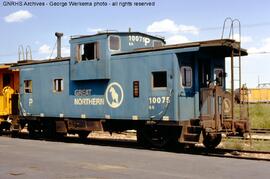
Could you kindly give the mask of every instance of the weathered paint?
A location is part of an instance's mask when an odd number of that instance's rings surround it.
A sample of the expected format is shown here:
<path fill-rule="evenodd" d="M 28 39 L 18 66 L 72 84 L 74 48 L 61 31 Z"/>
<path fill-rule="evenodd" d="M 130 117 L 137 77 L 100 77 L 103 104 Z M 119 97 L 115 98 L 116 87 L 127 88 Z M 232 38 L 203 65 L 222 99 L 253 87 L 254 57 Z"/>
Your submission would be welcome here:
<path fill-rule="evenodd" d="M 193 44 L 182 46 L 142 52 L 138 53 L 128 53 L 133 51 L 135 47 L 128 47 L 128 34 L 123 34 L 119 33 L 121 40 L 121 50 L 117 53 L 111 53 L 108 48 L 108 38 L 110 34 L 103 34 L 95 36 L 76 38 L 71 40 L 71 59 L 62 61 L 52 61 L 49 63 L 38 63 L 17 66 L 20 68 L 20 85 L 23 87 L 20 89 L 22 112 L 27 115 L 38 116 L 42 113 L 46 117 L 57 117 L 61 114 L 68 118 L 109 119 L 158 120 L 182 121 L 190 119 L 199 118 L 201 108 L 200 99 L 200 69 L 203 63 L 210 67 L 209 76 L 209 80 L 214 80 L 214 68 L 224 68 L 226 54 L 213 55 L 212 52 L 202 51 L 200 45 Z M 75 48 L 76 44 L 86 43 L 99 41 L 101 55 L 99 60 L 84 61 L 80 63 L 76 62 Z M 167 87 L 154 89 L 152 86 L 152 72 L 166 71 L 167 75 Z M 181 74 L 180 69 L 183 65 L 192 67 L 192 88 L 184 88 L 181 84 Z M 54 79 L 63 79 L 64 89 L 62 92 L 54 92 L 53 87 Z M 33 93 L 24 93 L 24 80 L 33 80 Z M 140 85 L 140 95 L 137 99 L 133 97 L 133 81 L 139 81 Z M 135 48 L 145 48 L 145 42 L 140 45 Z M 154 38 L 147 36 L 153 40 L 158 40 L 158 38 Z"/>

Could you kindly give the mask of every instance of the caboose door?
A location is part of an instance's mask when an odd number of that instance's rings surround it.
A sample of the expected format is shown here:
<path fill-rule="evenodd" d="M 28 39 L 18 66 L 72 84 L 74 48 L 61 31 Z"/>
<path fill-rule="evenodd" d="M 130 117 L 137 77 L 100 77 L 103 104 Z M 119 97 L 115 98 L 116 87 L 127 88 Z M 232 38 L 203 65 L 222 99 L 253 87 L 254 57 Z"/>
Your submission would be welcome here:
<path fill-rule="evenodd" d="M 181 75 L 180 76 L 180 82 L 179 101 L 179 115 L 181 120 L 188 120 L 194 118 L 195 118 L 196 109 L 194 99 L 195 101 L 194 82 L 194 77 L 192 67 L 191 63 L 186 65 L 186 64 L 181 66 L 180 71 Z"/>
<path fill-rule="evenodd" d="M 214 76 L 210 66 L 211 62 L 209 59 L 200 59 L 199 66 L 199 73 L 200 95 L 200 117 L 201 123 L 204 128 L 215 130 L 220 130 L 222 121 L 223 121 L 222 103 L 223 97 L 223 91 L 221 86 L 217 86 L 213 81 Z"/>

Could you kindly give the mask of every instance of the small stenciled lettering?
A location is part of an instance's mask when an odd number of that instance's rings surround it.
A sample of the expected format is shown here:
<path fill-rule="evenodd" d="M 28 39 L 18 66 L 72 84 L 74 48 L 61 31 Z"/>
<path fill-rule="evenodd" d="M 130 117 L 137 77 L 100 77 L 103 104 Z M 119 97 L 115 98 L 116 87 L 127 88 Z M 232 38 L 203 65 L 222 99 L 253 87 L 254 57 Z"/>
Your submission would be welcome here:
<path fill-rule="evenodd" d="M 75 98 L 74 101 L 74 105 L 104 105 L 104 98 Z"/>
<path fill-rule="evenodd" d="M 147 98 L 149 99 L 149 104 L 148 109 L 151 110 L 155 110 L 155 106 L 158 105 L 166 105 L 170 103 L 170 97 L 168 96 L 155 96 Z"/>
<path fill-rule="evenodd" d="M 150 38 L 136 35 L 130 35 L 129 38 L 129 46 L 133 46 L 135 42 L 136 43 L 144 43 L 145 46 L 147 46 L 150 42 L 151 41 Z"/>
<path fill-rule="evenodd" d="M 78 89 L 74 90 L 74 95 L 77 96 L 91 96 L 91 91 L 93 90 L 89 89 Z"/>
<path fill-rule="evenodd" d="M 33 102 L 33 99 L 31 98 L 30 97 L 28 102 L 29 106 L 32 106 Z"/>
<path fill-rule="evenodd" d="M 166 96 L 161 96 L 159 97 L 149 97 L 149 102 L 150 106 L 152 104 L 159 104 L 170 103 L 170 97 Z"/>

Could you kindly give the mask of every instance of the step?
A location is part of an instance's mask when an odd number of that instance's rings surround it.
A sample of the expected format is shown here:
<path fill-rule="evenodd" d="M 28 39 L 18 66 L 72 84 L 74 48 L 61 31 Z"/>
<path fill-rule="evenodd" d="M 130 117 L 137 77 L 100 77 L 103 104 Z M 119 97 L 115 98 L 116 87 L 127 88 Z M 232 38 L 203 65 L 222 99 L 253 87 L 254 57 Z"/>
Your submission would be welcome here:
<path fill-rule="evenodd" d="M 199 119 L 191 119 L 190 122 L 190 126 L 196 126 L 200 127 L 201 126 L 200 121 Z"/>
<path fill-rule="evenodd" d="M 190 134 L 184 134 L 184 141 L 188 141 L 197 142 L 199 141 L 200 134 L 192 134 L 188 133 Z"/>
<path fill-rule="evenodd" d="M 192 145 L 198 144 L 198 142 L 190 141 L 184 141 L 180 143 L 189 144 L 194 144 Z"/>
<path fill-rule="evenodd" d="M 200 126 L 186 126 L 186 133 L 189 133 L 200 134 L 202 129 Z"/>

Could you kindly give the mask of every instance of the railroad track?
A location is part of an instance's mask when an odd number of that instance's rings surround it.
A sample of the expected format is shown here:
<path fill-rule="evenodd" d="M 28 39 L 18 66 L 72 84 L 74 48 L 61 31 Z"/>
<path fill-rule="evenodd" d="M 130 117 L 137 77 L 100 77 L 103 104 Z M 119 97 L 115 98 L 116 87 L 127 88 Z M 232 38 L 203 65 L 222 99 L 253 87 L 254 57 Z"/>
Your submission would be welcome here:
<path fill-rule="evenodd" d="M 69 136 L 59 139 L 49 139 L 37 138 L 34 140 L 45 140 L 53 142 L 77 143 L 89 145 L 93 145 L 108 146 L 117 147 L 132 148 L 140 150 L 141 149 L 146 149 L 156 151 L 163 151 L 177 153 L 183 153 L 195 155 L 202 155 L 212 157 L 218 157 L 229 158 L 242 159 L 255 160 L 270 161 L 270 151 L 262 151 L 246 150 L 242 150 L 228 149 L 218 148 L 211 150 L 209 150 L 199 145 L 195 147 L 184 147 L 183 145 L 175 146 L 174 148 L 164 149 L 149 148 L 145 148 L 136 143 L 136 138 L 128 136 L 129 137 L 124 137 L 131 134 L 123 134 L 115 134 L 112 136 L 106 134 L 103 136 L 100 135 L 95 137 L 95 135 L 91 136 L 85 140 L 81 140 L 76 136 Z M 18 138 L 30 139 L 27 133 L 22 133 Z M 123 135 L 119 136 L 116 135 Z"/>
<path fill-rule="evenodd" d="M 252 128 L 251 131 L 251 133 L 260 134 L 270 134 L 270 128 Z"/>
<path fill-rule="evenodd" d="M 229 158 L 242 159 L 253 160 L 270 161 L 270 151 L 264 151 L 246 150 L 241 150 L 229 149 L 217 148 L 212 150 L 208 150 L 204 148 L 200 148 L 196 149 L 199 150 L 199 154 L 208 156 L 217 157 Z"/>
<path fill-rule="evenodd" d="M 268 141 L 270 140 L 270 128 L 252 128 L 251 131 L 251 139 L 253 140 Z M 228 138 L 233 139 L 246 140 L 250 140 L 250 136 L 248 135 L 244 137 L 234 136 L 227 136 Z"/>
<path fill-rule="evenodd" d="M 254 136 L 256 134 L 251 134 L 251 140 L 254 141 L 270 141 L 270 137 L 264 136 L 265 135 L 256 136 L 258 135 Z M 250 141 L 249 135 L 248 137 L 229 136 L 228 135 L 227 139 L 234 139 L 239 140 Z"/>

